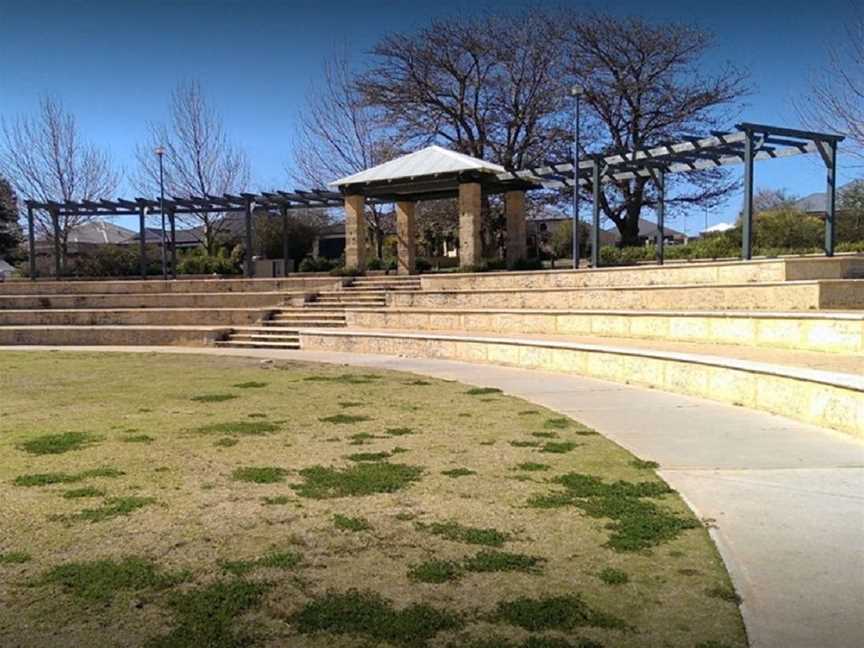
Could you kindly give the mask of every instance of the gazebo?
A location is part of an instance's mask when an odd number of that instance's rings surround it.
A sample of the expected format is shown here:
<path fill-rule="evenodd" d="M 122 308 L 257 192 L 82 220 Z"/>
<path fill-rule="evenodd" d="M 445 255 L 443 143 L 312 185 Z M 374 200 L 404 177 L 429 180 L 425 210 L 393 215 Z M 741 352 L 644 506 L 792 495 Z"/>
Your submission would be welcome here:
<path fill-rule="evenodd" d="M 415 273 L 416 247 L 415 203 L 419 201 L 458 197 L 459 221 L 459 259 L 461 267 L 466 268 L 479 263 L 482 257 L 480 232 L 482 199 L 484 194 L 504 194 L 506 229 L 506 261 L 509 268 L 526 255 L 525 191 L 541 187 L 532 181 L 517 177 L 506 177 L 506 169 L 499 165 L 433 145 L 330 183 L 344 195 L 346 248 L 345 253 L 345 266 L 365 270 L 366 239 L 365 206 L 367 199 L 395 203 L 397 238 L 397 267 L 400 274 Z"/>

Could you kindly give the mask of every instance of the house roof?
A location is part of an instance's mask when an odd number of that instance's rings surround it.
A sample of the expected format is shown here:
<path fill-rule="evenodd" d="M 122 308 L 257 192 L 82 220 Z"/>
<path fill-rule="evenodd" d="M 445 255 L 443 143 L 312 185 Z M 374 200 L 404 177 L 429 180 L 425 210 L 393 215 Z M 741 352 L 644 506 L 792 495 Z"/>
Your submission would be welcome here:
<path fill-rule="evenodd" d="M 794 203 L 794 207 L 807 213 L 825 213 L 826 209 L 826 192 L 818 192 L 807 195 Z M 845 184 L 837 188 L 837 195 L 840 196 L 846 191 L 855 187 L 860 184 L 864 184 L 864 179 L 858 179 Z"/>
<path fill-rule="evenodd" d="M 99 220 L 92 220 L 76 226 L 70 229 L 69 233 L 68 242 L 73 243 L 106 244 L 106 243 L 115 244 L 125 241 L 136 233 L 132 230 L 107 221 Z"/>
<path fill-rule="evenodd" d="M 335 181 L 329 184 L 337 187 L 374 182 L 411 179 L 416 177 L 431 176 L 442 174 L 456 174 L 464 172 L 474 172 L 496 174 L 506 172 L 502 166 L 450 150 L 437 145 L 433 145 L 420 150 L 397 158 Z"/>
<path fill-rule="evenodd" d="M 724 222 L 720 222 L 702 231 L 703 234 L 709 233 L 719 233 L 735 229 L 735 225 L 731 223 Z"/>
<path fill-rule="evenodd" d="M 639 220 L 639 237 L 651 238 L 656 236 L 658 229 L 657 223 L 641 218 Z M 685 234 L 672 228 L 664 224 L 664 237 L 685 238 Z M 603 231 L 610 233 L 614 233 L 616 241 L 620 239 L 620 234 L 615 226 L 614 226 Z"/>

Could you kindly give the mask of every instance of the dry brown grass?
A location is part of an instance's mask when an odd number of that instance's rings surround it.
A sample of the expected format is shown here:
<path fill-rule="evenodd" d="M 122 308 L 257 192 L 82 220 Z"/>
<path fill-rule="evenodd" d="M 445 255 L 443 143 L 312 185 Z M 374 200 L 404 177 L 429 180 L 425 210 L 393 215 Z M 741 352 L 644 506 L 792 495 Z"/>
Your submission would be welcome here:
<path fill-rule="evenodd" d="M 264 593 L 230 621 L 238 638 L 251 634 L 264 646 L 330 647 L 384 645 L 373 632 L 301 634 L 291 619 L 330 592 L 373 591 L 400 610 L 417 603 L 458 615 L 462 626 L 438 632 L 429 646 L 470 646 L 474 637 L 506 636 L 517 645 L 530 637 L 588 638 L 607 646 L 692 646 L 711 639 L 733 647 L 746 645 L 737 604 L 705 593 L 731 587 L 723 566 L 704 528 L 684 530 L 678 538 L 640 552 L 617 552 L 603 545 L 609 540 L 608 519 L 590 517 L 572 506 L 548 509 L 528 508 L 530 498 L 560 490 L 551 480 L 572 472 L 631 482 L 658 481 L 653 471 L 634 465 L 634 457 L 600 435 L 585 435 L 583 426 L 556 423 L 557 443 L 577 443 L 568 453 L 541 452 L 543 446 L 514 446 L 561 416 L 502 394 L 470 395 L 465 385 L 386 372 L 305 364 L 264 365 L 252 359 L 181 356 L 21 352 L 0 355 L 0 554 L 27 552 L 32 560 L 0 564 L 0 646 L 140 646 L 177 628 L 171 600 L 233 577 L 268 584 Z M 186 581 L 168 590 L 118 590 L 109 603 L 90 608 L 51 584 L 35 584 L 47 571 L 73 562 L 129 558 L 148 560 L 166 573 L 187 573 Z M 364 465 L 345 458 L 357 452 L 358 434 L 365 453 L 393 453 L 390 463 L 422 468 L 421 475 L 390 493 L 323 499 L 303 495 L 301 471 L 318 466 L 343 469 Z M 509 536 L 500 550 L 539 558 L 538 569 L 464 573 L 456 579 L 430 585 L 408 577 L 412 567 L 434 560 L 464 564 L 482 548 L 428 532 L 428 524 L 452 522 L 468 527 L 495 529 Z M 589 626 L 570 631 L 531 632 L 494 619 L 501 602 L 578 595 L 590 609 L 621 620 L 633 630 Z M 61 473 L 72 475 L 109 466 L 123 472 L 122 476 L 85 478 L 74 485 L 96 489 L 109 498 L 152 498 L 152 504 L 96 523 L 77 518 L 83 508 L 98 508 L 104 498 L 63 498 L 68 482 L 19 487 L 12 482 L 22 475 Z M 61 454 L 35 455 L 20 450 L 21 444 L 41 435 L 83 431 L 99 441 Z M 275 552 L 297 553 L 300 562 L 289 570 L 268 567 L 266 561 L 246 576 L 227 575 L 220 566 L 233 561 L 259 561 Z M 280 469 L 286 480 L 254 484 L 231 478 L 236 469 L 252 466 Z M 370 529 L 353 533 L 334 529 L 334 515 L 365 520 Z M 651 500 L 664 510 L 692 516 L 682 501 L 674 494 Z M 610 587 L 599 576 L 605 568 L 627 572 L 628 582 Z M 351 403 L 350 414 L 366 418 L 345 424 L 322 420 L 345 413 L 342 403 Z M 238 397 L 219 402 L 192 401 L 197 394 L 232 393 Z M 522 481 L 520 466 L 549 465 Z M 153 439 L 148 443 L 128 443 L 129 429 Z M 464 469 L 475 472 L 455 479 L 447 474 Z"/>

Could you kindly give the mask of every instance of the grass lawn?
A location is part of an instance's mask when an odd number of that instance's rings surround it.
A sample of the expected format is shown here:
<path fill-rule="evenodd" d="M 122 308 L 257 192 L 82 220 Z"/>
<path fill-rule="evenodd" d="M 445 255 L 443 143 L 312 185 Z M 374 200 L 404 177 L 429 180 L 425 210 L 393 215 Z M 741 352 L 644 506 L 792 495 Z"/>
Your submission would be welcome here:
<path fill-rule="evenodd" d="M 708 533 L 653 468 L 579 423 L 499 392 L 405 374 L 332 366 L 185 355 L 2 352 L 0 366 L 0 646 L 219 646 L 552 648 L 614 646 L 713 648 L 746 646 L 737 598 Z"/>

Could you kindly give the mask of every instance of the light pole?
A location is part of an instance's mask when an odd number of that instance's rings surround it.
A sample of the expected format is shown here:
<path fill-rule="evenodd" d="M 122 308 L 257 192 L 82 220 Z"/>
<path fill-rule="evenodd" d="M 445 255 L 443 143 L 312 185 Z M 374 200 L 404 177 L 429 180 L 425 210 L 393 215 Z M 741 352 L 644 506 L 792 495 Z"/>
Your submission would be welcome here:
<path fill-rule="evenodd" d="M 163 280 L 167 280 L 168 276 L 167 269 L 166 244 L 166 226 L 164 204 L 164 174 L 163 159 L 165 152 L 164 147 L 160 146 L 153 151 L 158 156 L 159 164 L 160 203 L 161 229 L 161 264 Z"/>
<path fill-rule="evenodd" d="M 575 99 L 574 143 L 573 148 L 573 204 L 572 227 L 572 246 L 573 268 L 578 270 L 580 261 L 580 226 L 579 203 L 580 198 L 579 193 L 579 168 L 580 146 L 580 109 L 581 97 L 585 90 L 580 85 L 574 85 L 571 89 L 571 94 Z"/>

